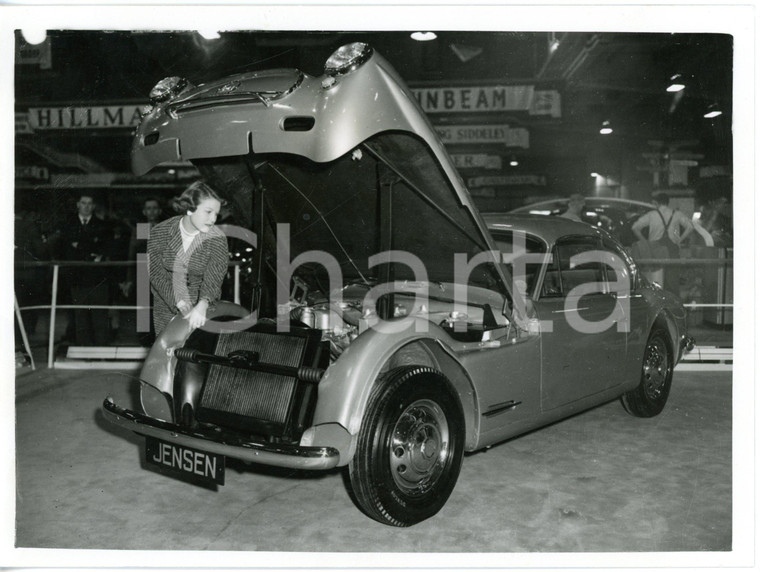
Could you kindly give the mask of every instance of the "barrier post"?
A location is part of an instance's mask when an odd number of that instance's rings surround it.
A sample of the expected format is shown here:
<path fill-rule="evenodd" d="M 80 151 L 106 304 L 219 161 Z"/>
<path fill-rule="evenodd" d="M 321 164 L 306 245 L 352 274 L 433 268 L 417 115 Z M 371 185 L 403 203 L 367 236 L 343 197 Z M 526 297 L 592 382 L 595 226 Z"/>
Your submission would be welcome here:
<path fill-rule="evenodd" d="M 52 290 L 51 299 L 49 332 L 48 353 L 48 368 L 52 369 L 54 361 L 54 349 L 55 325 L 58 284 L 59 268 L 59 264 L 53 264 L 53 271 Z"/>
<path fill-rule="evenodd" d="M 23 343 L 26 350 L 29 356 L 32 370 L 35 370 L 36 368 L 30 345 L 28 339 L 20 309 L 15 292 L 14 290 L 14 306 L 15 312 Z"/>
<path fill-rule="evenodd" d="M 234 303 L 240 304 L 240 266 L 235 264 L 234 269 Z"/>

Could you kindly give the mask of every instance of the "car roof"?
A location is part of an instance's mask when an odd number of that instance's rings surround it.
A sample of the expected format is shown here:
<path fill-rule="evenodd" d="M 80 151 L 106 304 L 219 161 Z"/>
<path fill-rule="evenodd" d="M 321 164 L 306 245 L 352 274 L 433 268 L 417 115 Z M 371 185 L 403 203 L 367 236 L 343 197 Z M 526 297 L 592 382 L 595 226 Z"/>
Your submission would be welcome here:
<path fill-rule="evenodd" d="M 609 197 L 584 197 L 584 201 L 589 205 L 609 204 L 625 209 L 625 207 L 636 207 L 640 209 L 652 210 L 654 206 L 653 204 L 635 200 Z M 533 203 L 508 211 L 512 213 L 526 213 L 533 210 L 554 205 L 565 204 L 569 203 L 569 198 L 565 197 L 550 199 Z"/>
<path fill-rule="evenodd" d="M 512 231 L 517 230 L 540 237 L 550 245 L 560 238 L 567 235 L 584 236 L 608 236 L 603 231 L 589 224 L 557 216 L 505 213 L 487 213 L 482 215 L 489 230 L 507 230 Z"/>

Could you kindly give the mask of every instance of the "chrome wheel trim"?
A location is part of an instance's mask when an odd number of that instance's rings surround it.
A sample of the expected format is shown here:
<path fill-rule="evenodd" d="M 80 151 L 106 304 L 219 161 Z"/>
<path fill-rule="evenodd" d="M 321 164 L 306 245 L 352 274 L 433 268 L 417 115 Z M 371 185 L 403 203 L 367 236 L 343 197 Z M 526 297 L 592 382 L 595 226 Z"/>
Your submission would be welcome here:
<path fill-rule="evenodd" d="M 665 341 L 660 337 L 654 337 L 647 345 L 645 352 L 642 375 L 645 394 L 651 401 L 660 398 L 665 388 L 665 384 L 670 372 L 669 353 Z"/>
<path fill-rule="evenodd" d="M 432 488 L 440 477 L 451 453 L 449 427 L 445 414 L 439 405 L 432 400 L 422 399 L 411 403 L 401 414 L 396 422 L 391 436 L 389 456 L 391 473 L 395 483 L 406 495 L 415 496 L 423 494 Z"/>

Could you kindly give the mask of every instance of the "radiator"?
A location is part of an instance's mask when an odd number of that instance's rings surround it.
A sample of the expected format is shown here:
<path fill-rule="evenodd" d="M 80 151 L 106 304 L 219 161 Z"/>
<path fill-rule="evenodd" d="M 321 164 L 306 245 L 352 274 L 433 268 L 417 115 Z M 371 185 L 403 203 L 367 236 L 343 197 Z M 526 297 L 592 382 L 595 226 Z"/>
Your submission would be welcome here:
<path fill-rule="evenodd" d="M 313 387 L 293 376 L 257 371 L 224 365 L 210 364 L 201 393 L 196 415 L 197 420 L 277 437 L 292 436 L 300 429 L 307 416 Z M 297 368 L 301 366 L 313 366 L 319 361 L 320 333 L 314 330 L 304 330 L 289 334 L 260 331 L 247 331 L 219 335 L 214 352 L 217 356 L 226 356 L 238 350 L 246 350 L 257 353 L 259 362 Z"/>

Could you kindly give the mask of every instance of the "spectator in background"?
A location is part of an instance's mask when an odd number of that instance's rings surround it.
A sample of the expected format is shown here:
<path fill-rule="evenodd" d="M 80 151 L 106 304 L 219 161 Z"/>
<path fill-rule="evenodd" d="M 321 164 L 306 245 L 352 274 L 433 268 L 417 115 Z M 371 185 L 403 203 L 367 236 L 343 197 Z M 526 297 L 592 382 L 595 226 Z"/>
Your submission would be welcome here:
<path fill-rule="evenodd" d="M 643 215 L 633 223 L 631 229 L 638 240 L 633 246 L 631 254 L 635 259 L 672 259 L 680 257 L 679 245 L 695 230 L 690 219 L 681 212 L 670 207 L 668 194 L 658 193 L 653 196 L 654 209 Z M 643 270 L 644 274 L 651 280 L 658 282 L 667 290 L 679 294 L 679 274 L 677 269 L 670 269 L 666 272 L 663 267 L 650 267 Z M 644 235 L 643 229 L 647 229 L 647 236 Z"/>
<path fill-rule="evenodd" d="M 577 221 L 582 222 L 581 215 L 585 206 L 585 201 L 583 195 L 576 193 L 570 195 L 568 205 L 568 210 L 558 216 Z"/>
<path fill-rule="evenodd" d="M 77 213 L 65 221 L 61 229 L 60 242 L 61 256 L 62 260 L 96 263 L 106 260 L 110 247 L 110 230 L 107 224 L 94 215 L 95 202 L 93 196 L 82 192 L 77 202 Z M 68 282 L 70 286 L 72 305 L 108 305 L 108 273 L 106 268 L 88 265 L 83 267 L 72 267 L 67 269 Z M 102 345 L 109 342 L 109 330 L 107 310 L 82 308 L 74 310 L 74 338 L 77 345 Z"/>
<path fill-rule="evenodd" d="M 160 201 L 154 197 L 148 197 L 143 202 L 142 214 L 143 218 L 132 230 L 129 245 L 127 260 L 135 262 L 138 254 L 147 254 L 147 238 L 138 238 L 138 229 L 140 224 L 148 224 L 148 232 L 140 233 L 140 236 L 147 236 L 150 229 L 163 220 L 163 210 Z M 135 292 L 136 276 L 136 265 L 130 265 L 127 269 L 126 280 L 119 284 L 122 294 L 132 302 L 136 299 L 131 295 Z M 153 320 L 150 320 L 150 332 L 138 332 L 138 337 L 142 346 L 151 346 L 155 338 L 155 331 Z M 150 298 L 150 305 L 153 306 L 153 296 L 151 291 Z"/>
<path fill-rule="evenodd" d="M 132 228 L 123 212 L 119 209 L 110 213 L 106 221 L 110 229 L 110 242 L 107 253 L 109 261 L 128 261 L 130 238 Z M 127 300 L 120 286 L 127 278 L 127 266 L 111 266 L 108 271 L 109 277 L 109 300 L 111 305 L 116 306 L 127 305 Z M 117 337 L 120 325 L 120 310 L 113 308 L 108 310 L 110 327 L 113 341 Z"/>
<path fill-rule="evenodd" d="M 732 206 L 727 197 L 718 197 L 709 201 L 706 205 L 702 207 L 701 219 L 700 221 L 702 226 L 710 235 L 715 246 L 722 247 L 730 247 L 733 245 L 732 226 Z"/>
<path fill-rule="evenodd" d="M 136 224 L 148 224 L 150 229 L 163 219 L 163 210 L 158 199 L 152 197 L 144 199 L 142 211 L 143 219 Z M 128 260 L 133 261 L 137 260 L 137 253 L 147 254 L 147 238 L 142 238 L 138 239 L 137 225 L 132 231 L 129 243 Z M 136 271 L 135 266 L 129 266 L 127 274 L 126 281 L 120 285 L 125 297 L 129 295 L 135 284 Z"/>

